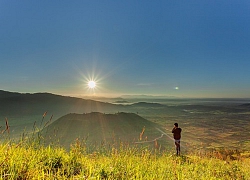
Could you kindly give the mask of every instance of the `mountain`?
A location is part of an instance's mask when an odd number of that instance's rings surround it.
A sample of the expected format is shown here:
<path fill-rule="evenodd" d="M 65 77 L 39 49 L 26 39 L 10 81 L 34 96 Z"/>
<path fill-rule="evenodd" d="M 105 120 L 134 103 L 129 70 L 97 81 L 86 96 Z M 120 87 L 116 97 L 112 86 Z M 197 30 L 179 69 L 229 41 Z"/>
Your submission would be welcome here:
<path fill-rule="evenodd" d="M 244 107 L 249 108 L 250 107 L 250 103 L 243 103 L 245 104 L 241 104 L 240 107 Z"/>
<path fill-rule="evenodd" d="M 111 102 L 119 101 L 123 101 L 124 99 L 120 97 L 109 97 L 95 96 L 79 96 L 79 98 L 85 99 L 89 99 L 97 101 L 106 102 L 113 103 Z"/>
<path fill-rule="evenodd" d="M 0 90 L 0 115 L 2 116 L 25 115 L 42 114 L 47 111 L 54 115 L 57 114 L 61 116 L 70 113 L 85 113 L 94 111 L 107 112 L 115 112 L 120 111 L 124 108 L 122 105 L 118 105 L 91 100 L 87 100 L 79 98 L 57 95 L 49 93 L 36 93 L 32 94 L 28 93 L 23 93 L 9 92 Z"/>
<path fill-rule="evenodd" d="M 149 95 L 122 95 L 121 98 L 126 99 L 162 99 L 177 98 L 174 96 L 163 96 Z"/>
<path fill-rule="evenodd" d="M 137 107 L 144 107 L 151 108 L 158 107 L 156 108 L 161 107 L 166 107 L 166 106 L 159 103 L 155 103 L 141 102 L 137 102 L 139 103 L 135 103 L 130 106 Z"/>
<path fill-rule="evenodd" d="M 127 142 L 132 144 L 137 141 L 140 141 L 140 133 L 142 133 L 143 129 L 145 130 L 142 137 L 145 141 L 146 136 L 152 140 L 153 139 L 160 136 L 162 134 L 156 130 L 156 127 L 160 128 L 158 124 L 154 123 L 143 118 L 133 113 L 126 113 L 106 114 L 98 112 L 91 112 L 93 113 L 82 114 L 78 114 L 72 113 L 64 116 L 55 121 L 44 129 L 43 128 L 43 133 L 47 142 L 55 142 L 59 139 L 60 144 L 67 148 L 78 138 L 86 139 L 86 142 L 92 145 L 108 144 L 112 144 L 119 141 L 123 142 Z"/>

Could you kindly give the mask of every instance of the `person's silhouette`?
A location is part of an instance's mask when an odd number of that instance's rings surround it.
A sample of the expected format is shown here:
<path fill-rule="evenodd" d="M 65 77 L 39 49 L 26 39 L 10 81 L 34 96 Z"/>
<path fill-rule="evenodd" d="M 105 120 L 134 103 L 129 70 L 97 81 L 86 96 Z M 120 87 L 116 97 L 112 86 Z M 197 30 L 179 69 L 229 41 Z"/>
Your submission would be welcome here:
<path fill-rule="evenodd" d="M 176 154 L 179 155 L 180 155 L 180 145 L 181 133 L 182 129 L 178 127 L 178 123 L 174 123 L 174 127 L 172 131 L 174 137 L 176 149 Z"/>

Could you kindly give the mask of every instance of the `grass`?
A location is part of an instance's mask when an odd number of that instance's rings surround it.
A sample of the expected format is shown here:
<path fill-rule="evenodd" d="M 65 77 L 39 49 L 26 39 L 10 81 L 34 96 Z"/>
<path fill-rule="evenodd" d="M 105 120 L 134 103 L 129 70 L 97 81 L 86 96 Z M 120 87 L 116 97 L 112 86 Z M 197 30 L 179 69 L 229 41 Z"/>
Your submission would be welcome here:
<path fill-rule="evenodd" d="M 99 150 L 92 153 L 88 153 L 84 141 L 76 140 L 72 145 L 69 152 L 59 146 L 55 147 L 49 146 L 46 147 L 36 142 L 27 141 L 23 140 L 18 143 L 14 143 L 10 141 L 0 144 L 0 178 L 3 179 L 94 179 L 166 179 L 217 179 L 250 179 L 250 154 L 246 152 L 244 154 L 239 152 L 227 152 L 226 150 L 200 155 L 195 153 L 187 154 L 180 156 L 176 156 L 171 152 L 160 152 L 156 150 L 149 150 L 148 148 L 132 147 L 122 144 L 119 149 L 113 148 L 109 150 Z M 235 158 L 228 156 L 232 154 Z"/>

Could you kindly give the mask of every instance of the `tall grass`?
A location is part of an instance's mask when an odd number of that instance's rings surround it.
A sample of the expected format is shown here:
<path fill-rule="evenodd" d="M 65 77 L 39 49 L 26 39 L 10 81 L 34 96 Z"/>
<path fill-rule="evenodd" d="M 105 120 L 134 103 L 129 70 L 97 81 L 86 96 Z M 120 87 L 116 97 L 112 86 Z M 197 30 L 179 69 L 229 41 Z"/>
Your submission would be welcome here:
<path fill-rule="evenodd" d="M 175 156 L 173 152 L 169 151 L 160 151 L 138 146 L 130 146 L 121 142 L 119 148 L 115 147 L 108 149 L 99 149 L 89 154 L 85 141 L 80 139 L 73 142 L 69 151 L 59 146 L 45 146 L 42 142 L 42 137 L 39 133 L 37 137 L 35 133 L 30 137 L 23 137 L 18 141 L 13 141 L 9 139 L 0 144 L 0 179 L 84 179 L 88 180 L 109 179 L 121 179 L 164 180 L 168 179 L 172 180 L 183 179 L 202 179 L 206 180 L 209 179 L 213 180 L 222 179 L 242 179 L 246 180 L 250 179 L 250 152 L 236 152 L 227 150 L 210 152 L 202 155 L 198 153 L 194 152 L 179 156 Z"/>
<path fill-rule="evenodd" d="M 195 154 L 189 154 L 181 156 L 176 156 L 169 152 L 157 152 L 146 148 L 132 147 L 123 147 L 118 150 L 114 148 L 104 153 L 96 152 L 89 154 L 86 152 L 86 148 L 78 139 L 71 147 L 70 152 L 60 147 L 42 146 L 35 146 L 24 142 L 19 144 L 7 142 L 0 145 L 0 178 L 3 179 L 205 179 L 250 179 L 250 160 L 249 155 L 242 156 L 234 160 L 230 159 L 222 159 L 218 156 L 210 156 L 206 155 L 202 157 Z"/>

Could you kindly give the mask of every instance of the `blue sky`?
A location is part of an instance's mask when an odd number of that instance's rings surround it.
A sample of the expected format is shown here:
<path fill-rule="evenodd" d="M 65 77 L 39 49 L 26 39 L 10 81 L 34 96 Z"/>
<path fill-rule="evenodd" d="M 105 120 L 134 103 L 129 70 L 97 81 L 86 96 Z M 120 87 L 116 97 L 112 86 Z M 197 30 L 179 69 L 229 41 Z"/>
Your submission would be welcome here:
<path fill-rule="evenodd" d="M 250 98 L 250 2 L 246 0 L 238 1 L 234 0 L 180 1 L 166 0 L 162 1 L 136 0 L 117 1 L 105 0 L 53 1 L 45 0 L 41 1 L 25 0 L 0 0 L 0 68 L 0 89 L 9 91 L 22 92 L 48 92 L 65 95 L 80 96 L 92 95 L 101 96 L 116 96 L 128 94 L 160 95 L 182 97 L 233 97 Z M 87 86 L 87 80 L 96 80 L 96 89 L 89 90 Z"/>

